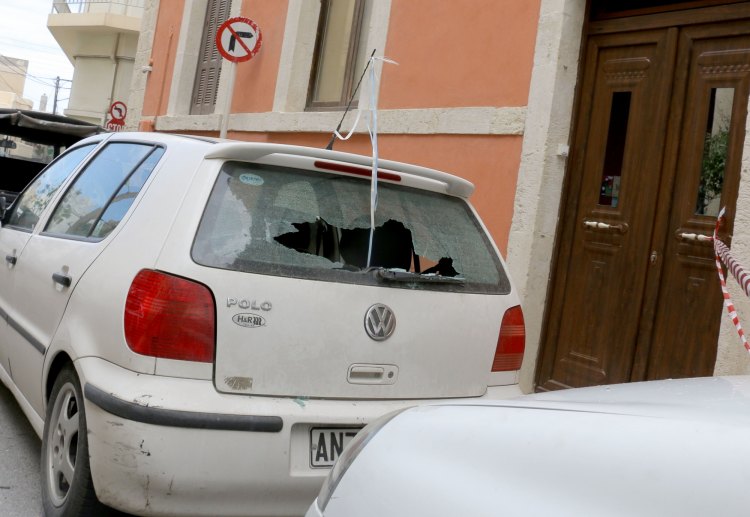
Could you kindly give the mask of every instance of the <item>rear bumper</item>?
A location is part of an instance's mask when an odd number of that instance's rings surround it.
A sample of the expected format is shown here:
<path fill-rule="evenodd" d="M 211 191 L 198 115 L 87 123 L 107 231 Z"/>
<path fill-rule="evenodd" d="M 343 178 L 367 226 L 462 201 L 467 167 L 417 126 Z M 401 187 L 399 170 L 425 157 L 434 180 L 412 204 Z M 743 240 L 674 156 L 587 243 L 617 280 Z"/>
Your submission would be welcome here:
<path fill-rule="evenodd" d="M 329 469 L 310 468 L 310 428 L 314 426 L 361 426 L 387 412 L 431 401 L 402 401 L 314 400 L 218 394 L 211 381 L 139 374 L 94 357 L 76 361 L 84 391 L 92 474 L 97 494 L 104 503 L 130 513 L 145 515 L 237 516 L 242 515 L 302 515 L 314 499 Z M 521 394 L 517 386 L 492 387 L 482 399 L 510 398 Z"/>

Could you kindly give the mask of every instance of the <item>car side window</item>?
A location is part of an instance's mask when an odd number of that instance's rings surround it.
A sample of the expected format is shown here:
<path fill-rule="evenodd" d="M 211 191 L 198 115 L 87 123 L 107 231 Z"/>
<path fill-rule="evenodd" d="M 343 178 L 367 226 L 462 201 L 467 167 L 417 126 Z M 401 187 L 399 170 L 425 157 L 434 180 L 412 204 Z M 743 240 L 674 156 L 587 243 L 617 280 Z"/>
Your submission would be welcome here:
<path fill-rule="evenodd" d="M 78 166 L 93 149 L 98 144 L 94 143 L 75 148 L 64 154 L 46 168 L 24 191 L 9 216 L 7 225 L 24 230 L 33 231 L 42 213 L 64 181 Z"/>
<path fill-rule="evenodd" d="M 164 152 L 163 148 L 145 144 L 118 142 L 109 144 L 92 160 L 69 188 L 55 209 L 45 229 L 46 233 L 79 237 L 101 239 L 107 236 L 118 224 L 129 208 Z"/>

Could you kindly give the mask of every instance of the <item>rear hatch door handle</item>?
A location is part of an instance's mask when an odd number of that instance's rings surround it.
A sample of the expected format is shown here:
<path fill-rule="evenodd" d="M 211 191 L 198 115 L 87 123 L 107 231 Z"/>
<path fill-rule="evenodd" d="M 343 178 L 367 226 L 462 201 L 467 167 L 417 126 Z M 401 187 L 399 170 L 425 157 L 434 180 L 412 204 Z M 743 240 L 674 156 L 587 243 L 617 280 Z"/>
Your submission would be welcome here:
<path fill-rule="evenodd" d="M 370 385 L 377 384 L 388 385 L 396 383 L 398 376 L 398 368 L 396 365 L 384 364 L 352 364 L 349 368 L 347 380 L 352 384 L 366 384 Z"/>

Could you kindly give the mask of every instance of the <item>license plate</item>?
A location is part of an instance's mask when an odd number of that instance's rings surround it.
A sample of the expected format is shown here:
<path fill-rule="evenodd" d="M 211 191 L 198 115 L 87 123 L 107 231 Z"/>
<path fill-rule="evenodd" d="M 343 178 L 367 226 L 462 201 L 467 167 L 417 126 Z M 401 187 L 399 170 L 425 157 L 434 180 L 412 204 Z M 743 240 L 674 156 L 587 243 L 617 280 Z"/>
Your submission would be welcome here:
<path fill-rule="evenodd" d="M 312 428 L 310 436 L 310 465 L 314 468 L 330 468 L 341 454 L 346 446 L 356 435 L 361 428 Z"/>

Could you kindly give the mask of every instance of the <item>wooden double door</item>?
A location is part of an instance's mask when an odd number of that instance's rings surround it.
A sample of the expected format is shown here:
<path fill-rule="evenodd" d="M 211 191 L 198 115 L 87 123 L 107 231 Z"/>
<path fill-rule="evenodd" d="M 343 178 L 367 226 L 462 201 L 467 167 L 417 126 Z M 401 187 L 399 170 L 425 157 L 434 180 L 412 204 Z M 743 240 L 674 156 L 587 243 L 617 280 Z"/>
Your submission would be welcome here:
<path fill-rule="evenodd" d="M 652 379 L 712 375 L 715 363 L 722 302 L 710 240 L 719 207 L 727 206 L 727 218 L 720 235 L 730 245 L 738 188 L 750 86 L 750 3 L 614 20 L 590 24 L 582 63 L 583 67 L 554 268 L 536 382 L 538 391 Z"/>

